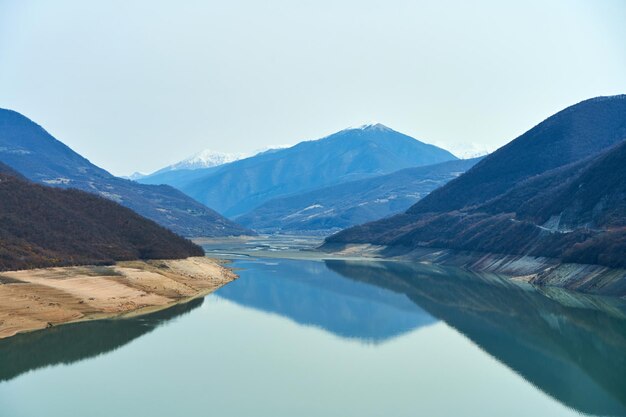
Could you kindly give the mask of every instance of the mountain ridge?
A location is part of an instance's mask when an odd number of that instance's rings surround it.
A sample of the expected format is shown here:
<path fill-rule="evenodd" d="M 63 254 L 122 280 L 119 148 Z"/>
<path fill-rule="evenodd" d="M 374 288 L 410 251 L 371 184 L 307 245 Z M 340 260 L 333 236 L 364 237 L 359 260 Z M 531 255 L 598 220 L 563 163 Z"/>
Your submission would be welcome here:
<path fill-rule="evenodd" d="M 441 209 L 454 210 L 494 197 L 515 183 L 532 176 L 579 160 L 602 151 L 626 136 L 626 123 L 622 117 L 626 109 L 626 94 L 608 97 L 598 97 L 582 101 L 554 114 L 494 152 L 471 170 L 471 182 L 465 177 L 451 182 L 445 187 L 435 191 L 421 201 L 419 205 L 410 209 L 411 213 L 434 211 Z M 614 118 L 608 117 L 607 112 L 613 112 Z"/>
<path fill-rule="evenodd" d="M 396 214 L 405 210 L 418 200 L 433 190 L 461 174 L 480 160 L 480 157 L 468 160 L 454 160 L 431 165 L 400 170 L 389 174 L 342 183 L 299 194 L 272 199 L 242 216 L 235 218 L 239 223 L 263 233 L 273 233 L 277 232 L 325 234 L 332 231 Z"/>
<path fill-rule="evenodd" d="M 0 163 L 0 270 L 10 270 L 57 266 L 92 264 L 108 264 L 115 261 L 141 259 L 170 259 L 204 255 L 204 251 L 198 246 L 150 220 L 144 218 L 133 211 L 105 198 L 78 190 L 57 188 L 36 184 L 4 172 Z"/>
<path fill-rule="evenodd" d="M 0 160 L 30 180 L 43 184 L 64 188 L 75 188 L 111 199 L 164 226 L 184 236 L 218 236 L 252 233 L 173 188 L 166 185 L 156 186 L 139 184 L 132 181 L 119 178 L 98 167 L 49 134 L 44 128 L 17 112 L 10 110 L 0 109 Z"/>
<path fill-rule="evenodd" d="M 626 94 L 583 101 L 557 113 L 484 159 L 464 174 L 422 199 L 403 214 L 347 229 L 326 239 L 326 244 L 369 243 L 412 249 L 420 247 L 443 248 L 482 252 L 553 257 L 569 262 L 592 263 L 615 267 L 626 267 L 623 255 L 626 251 L 625 187 L 626 173 Z M 499 182 L 493 187 L 481 180 L 486 177 Z M 586 192 L 585 197 L 571 200 L 581 192 Z M 537 149 L 549 150 L 532 160 L 538 153 Z M 594 216 L 602 221 L 588 222 Z"/>
<path fill-rule="evenodd" d="M 229 217 L 234 218 L 247 212 L 271 199 L 303 192 L 330 185 L 393 172 L 400 169 L 458 159 L 454 155 L 443 149 L 430 145 L 381 125 L 376 125 L 361 129 L 346 129 L 319 139 L 303 141 L 291 147 L 263 153 L 202 172 L 183 172 L 177 177 L 188 176 L 184 180 L 170 179 L 179 189 L 201 202 L 215 208 Z"/>

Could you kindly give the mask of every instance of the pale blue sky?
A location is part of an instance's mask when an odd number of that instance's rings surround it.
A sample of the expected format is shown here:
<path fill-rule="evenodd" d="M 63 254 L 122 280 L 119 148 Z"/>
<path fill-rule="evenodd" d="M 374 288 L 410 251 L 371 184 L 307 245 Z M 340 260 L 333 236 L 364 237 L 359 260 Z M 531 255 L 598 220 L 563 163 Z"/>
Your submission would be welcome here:
<path fill-rule="evenodd" d="M 495 149 L 563 107 L 593 96 L 626 93 L 626 0 L 427 1 L 370 1 L 166 1 L 0 0 L 0 106 L 23 112 L 81 154 L 115 174 L 152 171 L 204 148 L 233 152 L 239 152 L 320 137 L 348 126 L 376 120 L 419 139 L 457 151 L 473 143 L 480 148 Z"/>

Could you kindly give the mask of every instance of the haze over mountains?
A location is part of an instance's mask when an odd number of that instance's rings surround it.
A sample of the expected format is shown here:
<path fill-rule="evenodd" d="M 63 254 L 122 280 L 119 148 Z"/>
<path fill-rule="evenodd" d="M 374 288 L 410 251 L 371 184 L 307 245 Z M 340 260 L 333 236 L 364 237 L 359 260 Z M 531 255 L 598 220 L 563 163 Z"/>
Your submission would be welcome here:
<path fill-rule="evenodd" d="M 143 183 L 164 182 L 176 187 L 197 200 L 212 207 L 233 219 L 243 215 L 273 199 L 291 196 L 339 184 L 392 173 L 402 169 L 435 164 L 458 159 L 448 151 L 419 141 L 380 124 L 373 124 L 344 130 L 318 140 L 306 141 L 289 148 L 272 150 L 221 166 L 204 169 L 175 171 L 139 179 Z"/>
<path fill-rule="evenodd" d="M 25 117 L 14 111 L 0 109 L 0 160 L 24 176 L 32 181 L 56 187 L 80 189 L 115 201 L 160 224 L 181 235 L 188 236 L 220 236 L 245 234 L 250 232 L 170 186 L 164 185 L 159 186 L 145 185 L 115 177 L 106 171 L 96 166 L 54 138 L 41 127 Z"/>
<path fill-rule="evenodd" d="M 626 148 L 626 95 L 589 99 L 559 112 L 487 157 L 466 173 L 433 192 L 400 215 L 348 229 L 328 238 L 326 244 L 371 243 L 409 249 L 420 247 L 446 248 L 487 252 L 554 257 L 570 262 L 593 263 L 610 266 L 626 266 Z"/>

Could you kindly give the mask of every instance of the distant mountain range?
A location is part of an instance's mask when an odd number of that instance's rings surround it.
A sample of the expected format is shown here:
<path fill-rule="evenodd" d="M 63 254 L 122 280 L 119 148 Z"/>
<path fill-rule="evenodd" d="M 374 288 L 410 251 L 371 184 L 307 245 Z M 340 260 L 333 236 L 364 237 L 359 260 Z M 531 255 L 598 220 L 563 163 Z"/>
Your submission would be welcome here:
<path fill-rule="evenodd" d="M 243 215 L 273 199 L 302 193 L 325 187 L 347 182 L 391 173 L 401 169 L 434 164 L 458 159 L 448 151 L 419 141 L 380 124 L 347 129 L 321 139 L 302 142 L 290 148 L 273 150 L 217 167 L 202 169 L 172 171 L 140 179 L 141 183 L 166 183 L 176 187 L 190 196 L 232 218 Z"/>
<path fill-rule="evenodd" d="M 432 165 L 405 169 L 388 174 L 321 188 L 312 191 L 281 198 L 272 199 L 246 214 L 236 218 L 237 222 L 261 232 L 311 233 L 326 233 L 402 212 L 432 191 L 460 175 L 476 164 L 481 158 L 464 160 L 455 160 Z"/>
<path fill-rule="evenodd" d="M 120 260 L 185 258 L 189 256 L 201 256 L 205 253 L 200 247 L 130 210 L 104 198 L 74 189 L 62 189 L 34 184 L 19 176 L 9 167 L 0 163 L 0 271 L 65 265 L 109 263 Z"/>
<path fill-rule="evenodd" d="M 626 130 L 626 95 L 591 99 L 572 106 L 556 114 L 490 155 L 464 174 L 428 195 L 402 214 L 345 230 L 327 239 L 327 244 L 371 243 L 409 249 L 420 247 L 446 248 L 497 253 L 554 257 L 569 262 L 587 263 L 626 267 Z"/>
<path fill-rule="evenodd" d="M 139 181 L 143 179 L 142 183 L 151 184 L 169 184 L 169 181 L 175 181 L 178 177 L 179 171 L 191 171 L 217 167 L 236 161 L 254 156 L 262 153 L 269 152 L 288 147 L 289 146 L 273 146 L 257 150 L 251 153 L 228 153 L 206 149 L 199 152 L 174 164 L 169 165 L 150 174 L 145 174 L 137 172 L 123 178 Z M 172 174 L 171 171 L 178 171 Z"/>
<path fill-rule="evenodd" d="M 209 168 L 222 165 L 248 157 L 249 155 L 242 153 L 228 153 L 210 150 L 211 149 L 205 149 L 181 161 L 156 171 L 154 174 L 170 171 L 183 170 L 191 170 Z"/>
<path fill-rule="evenodd" d="M 39 183 L 62 188 L 75 188 L 104 197 L 117 202 L 183 236 L 214 236 L 241 235 L 251 232 L 236 224 L 177 190 L 167 185 L 155 186 L 138 184 L 132 181 L 119 178 L 96 166 L 54 138 L 41 127 L 17 112 L 0 109 L 0 160 L 30 180 Z"/>

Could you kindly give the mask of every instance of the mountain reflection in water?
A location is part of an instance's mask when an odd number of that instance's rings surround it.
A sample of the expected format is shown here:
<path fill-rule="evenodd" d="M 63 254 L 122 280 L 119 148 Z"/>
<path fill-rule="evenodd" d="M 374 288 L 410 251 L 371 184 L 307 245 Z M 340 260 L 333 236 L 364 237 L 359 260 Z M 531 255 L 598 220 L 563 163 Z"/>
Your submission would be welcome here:
<path fill-rule="evenodd" d="M 242 269 L 240 279 L 220 289 L 211 298 L 228 300 L 236 305 L 288 318 L 299 325 L 316 327 L 337 336 L 339 341 L 348 340 L 354 349 L 360 344 L 369 345 L 368 352 L 374 355 L 379 347 L 393 339 L 442 321 L 471 340 L 474 344 L 545 393 L 570 408 L 591 415 L 626 416 L 626 304 L 620 300 L 585 296 L 556 289 L 539 289 L 492 275 L 477 274 L 457 269 L 408 263 L 367 261 L 259 259 L 238 260 L 233 266 Z M 0 381 L 8 381 L 28 371 L 56 364 L 69 364 L 115 350 L 199 307 L 204 301 L 199 299 L 142 317 L 78 323 L 22 335 L 0 341 Z M 209 315 L 218 306 L 207 303 Z M 281 334 L 276 334 L 274 343 L 281 345 Z M 205 343 L 220 343 L 209 336 Z M 307 361 L 306 352 L 302 352 L 302 360 Z M 409 358 L 405 368 L 412 368 Z M 188 331 L 196 331 L 197 323 Z"/>
<path fill-rule="evenodd" d="M 204 299 L 194 299 L 186 303 L 175 305 L 168 309 L 133 318 L 100 320 L 74 323 L 51 328 L 46 330 L 20 334 L 0 341 L 0 382 L 12 379 L 28 371 L 56 364 L 69 364 L 113 351 L 150 332 L 160 326 L 201 306 Z"/>
<path fill-rule="evenodd" d="M 458 270 L 426 265 L 391 262 L 359 262 L 326 261 L 328 268 L 358 282 L 373 284 L 407 296 L 422 308 L 468 337 L 479 347 L 522 376 L 532 384 L 570 408 L 589 414 L 626 416 L 626 307 L 620 300 L 604 299 L 575 294 L 556 289 L 539 290 L 515 284 L 495 276 L 480 275 Z"/>
<path fill-rule="evenodd" d="M 380 343 L 407 332 L 437 322 L 434 318 L 404 295 L 382 287 L 347 279 L 341 275 L 328 269 L 323 262 L 288 260 L 280 260 L 280 264 L 269 260 L 254 262 L 254 267 L 245 261 L 246 276 L 220 289 L 215 295 L 245 306 L 287 317 L 299 324 L 316 326 L 344 338 L 348 338 L 368 343 Z"/>

